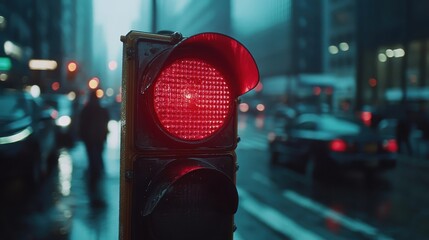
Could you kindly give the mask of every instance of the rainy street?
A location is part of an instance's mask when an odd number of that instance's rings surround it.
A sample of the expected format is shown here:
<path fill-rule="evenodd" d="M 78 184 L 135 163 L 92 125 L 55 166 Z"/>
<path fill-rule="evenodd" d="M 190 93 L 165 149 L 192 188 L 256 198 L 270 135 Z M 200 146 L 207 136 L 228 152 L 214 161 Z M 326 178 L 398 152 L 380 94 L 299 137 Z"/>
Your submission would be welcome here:
<path fill-rule="evenodd" d="M 240 198 L 239 208 L 235 218 L 237 229 L 234 238 L 240 240 L 277 239 L 424 239 L 428 237 L 429 211 L 425 204 L 429 201 L 429 194 L 426 190 L 429 179 L 426 173 L 429 168 L 429 163 L 421 159 L 402 156 L 396 169 L 387 172 L 369 181 L 358 175 L 335 177 L 320 181 L 316 181 L 281 166 L 270 166 L 268 161 L 265 125 L 268 119 L 249 117 L 240 117 L 239 130 L 241 138 L 237 151 L 240 168 L 237 174 L 237 186 Z M 1 231 L 4 239 L 69 239 L 74 240 L 89 239 L 118 239 L 119 216 L 119 124 L 111 120 L 109 136 L 104 154 L 105 174 L 98 179 L 91 179 L 86 173 L 87 165 L 83 144 L 79 142 L 71 149 L 62 149 L 58 158 L 58 167 L 53 171 L 39 188 L 27 190 L 17 182 L 2 185 L 3 196 L 1 203 Z"/>
<path fill-rule="evenodd" d="M 0 0 L 0 239 L 10 240 L 171 240 L 278 240 L 282 239 L 303 240 L 390 240 L 429 239 L 429 14 L 429 1 L 416 0 L 137 0 Z"/>

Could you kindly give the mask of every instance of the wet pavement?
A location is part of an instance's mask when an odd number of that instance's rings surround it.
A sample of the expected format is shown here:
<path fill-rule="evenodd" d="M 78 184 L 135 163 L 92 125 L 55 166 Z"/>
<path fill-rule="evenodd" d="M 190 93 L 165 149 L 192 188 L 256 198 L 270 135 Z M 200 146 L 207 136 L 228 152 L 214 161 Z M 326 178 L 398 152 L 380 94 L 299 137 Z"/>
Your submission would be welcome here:
<path fill-rule="evenodd" d="M 255 119 L 256 128 L 241 123 L 240 128 L 242 140 L 237 149 L 237 153 L 240 169 L 237 174 L 237 183 L 240 195 L 240 206 L 235 218 L 238 229 L 235 235 L 235 240 L 286 239 L 298 239 L 292 236 L 311 236 L 315 239 L 405 239 L 412 235 L 416 239 L 429 238 L 429 209 L 427 205 L 429 195 L 427 191 L 429 162 L 420 158 L 402 157 L 396 169 L 385 174 L 369 184 L 356 178 L 331 182 L 317 183 L 282 168 L 271 168 L 268 163 L 268 156 L 265 131 L 259 129 L 260 120 Z M 37 240 L 109 240 L 118 239 L 119 219 L 119 126 L 117 122 L 111 122 L 109 135 L 104 154 L 105 172 L 98 178 L 91 177 L 87 171 L 87 160 L 83 144 L 79 142 L 72 148 L 60 150 L 58 158 L 58 165 L 39 187 L 28 188 L 18 181 L 1 182 L 2 194 L 0 201 L 0 239 Z M 296 226 L 280 228 L 286 221 Z M 268 211 L 271 215 L 261 214 Z"/>
<path fill-rule="evenodd" d="M 113 122 L 110 127 L 116 129 L 110 133 L 104 154 L 105 172 L 101 177 L 91 177 L 87 171 L 87 160 L 83 143 L 79 142 L 71 149 L 61 149 L 58 158 L 58 167 L 53 170 L 41 186 L 30 188 L 15 180 L 2 183 L 2 191 L 9 193 L 1 199 L 1 225 L 2 239 L 58 239 L 79 240 L 118 239 L 119 216 L 119 131 L 117 123 Z"/>

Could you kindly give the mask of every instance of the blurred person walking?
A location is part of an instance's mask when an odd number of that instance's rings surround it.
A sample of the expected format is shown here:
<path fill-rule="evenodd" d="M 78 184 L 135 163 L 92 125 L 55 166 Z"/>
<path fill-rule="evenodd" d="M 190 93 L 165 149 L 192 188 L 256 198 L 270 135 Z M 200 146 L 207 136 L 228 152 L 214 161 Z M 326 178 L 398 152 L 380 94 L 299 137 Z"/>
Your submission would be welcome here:
<path fill-rule="evenodd" d="M 406 113 L 399 118 L 397 123 L 396 130 L 396 135 L 398 147 L 399 147 L 398 152 L 402 154 L 406 153 L 411 156 L 413 153 L 412 144 L 411 146 L 410 138 L 412 127 L 412 120 L 410 115 L 408 115 L 410 111 L 406 111 Z"/>
<path fill-rule="evenodd" d="M 429 113 L 423 103 L 421 103 L 418 119 L 417 117 L 417 127 L 421 132 L 421 139 L 424 146 L 423 151 L 424 157 L 429 160 Z"/>
<path fill-rule="evenodd" d="M 91 91 L 89 94 L 89 100 L 83 108 L 80 114 L 80 126 L 79 130 L 81 139 L 84 143 L 86 150 L 88 159 L 89 169 L 90 173 L 97 176 L 101 174 L 104 168 L 103 160 L 102 155 L 107 137 L 108 131 L 108 122 L 110 119 L 109 115 L 108 110 L 102 107 L 97 96 L 96 95 L 96 91 Z"/>

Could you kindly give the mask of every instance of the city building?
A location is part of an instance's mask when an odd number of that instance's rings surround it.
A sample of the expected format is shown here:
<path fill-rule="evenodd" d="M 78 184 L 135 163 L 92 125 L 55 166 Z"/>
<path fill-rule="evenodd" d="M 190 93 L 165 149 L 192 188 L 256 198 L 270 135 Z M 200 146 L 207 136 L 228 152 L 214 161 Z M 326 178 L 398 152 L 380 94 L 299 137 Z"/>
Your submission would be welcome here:
<path fill-rule="evenodd" d="M 353 75 L 356 82 L 355 108 L 359 109 L 366 105 L 380 105 L 400 101 L 429 100 L 429 74 L 427 70 L 429 66 L 429 31 L 427 25 L 429 18 L 425 9 L 429 9 L 429 2 L 418 0 L 398 0 L 392 1 L 382 0 L 378 1 L 366 0 L 328 0 L 326 4 L 325 20 L 326 24 L 326 38 L 328 43 L 325 47 L 328 53 L 325 57 L 325 71 L 345 75 Z"/>
<path fill-rule="evenodd" d="M 429 101 L 429 74 L 427 70 L 429 66 L 428 60 L 429 56 L 429 30 L 426 26 L 429 22 L 429 16 L 426 11 L 429 7 L 429 1 L 414 0 L 376 1 L 365 0 L 367 1 L 358 1 L 358 29 L 361 48 L 358 66 L 360 70 L 357 75 L 358 79 L 358 101 L 362 104 L 380 104 L 395 101 L 413 101 L 422 98 Z"/>
<path fill-rule="evenodd" d="M 92 42 L 92 24 L 87 24 L 92 22 L 92 2 L 83 0 L 78 1 L 68 0 L 55 1 L 45 0 L 35 1 L 23 0 L 21 1 L 9 1 L 0 3 L 0 57 L 10 58 L 12 62 L 10 70 L 2 72 L 1 82 L 17 88 L 33 85 L 39 86 L 42 92 L 51 92 L 56 91 L 64 93 L 74 89 L 73 86 L 80 86 L 79 81 L 83 82 L 85 77 L 80 78 L 75 82 L 66 81 L 66 66 L 68 61 L 76 61 L 81 66 L 86 66 L 89 73 L 92 63 L 92 56 L 91 52 Z M 30 69 L 29 64 L 30 59 L 54 61 L 56 65 L 51 69 Z M 86 75 L 81 72 L 78 76 Z"/>

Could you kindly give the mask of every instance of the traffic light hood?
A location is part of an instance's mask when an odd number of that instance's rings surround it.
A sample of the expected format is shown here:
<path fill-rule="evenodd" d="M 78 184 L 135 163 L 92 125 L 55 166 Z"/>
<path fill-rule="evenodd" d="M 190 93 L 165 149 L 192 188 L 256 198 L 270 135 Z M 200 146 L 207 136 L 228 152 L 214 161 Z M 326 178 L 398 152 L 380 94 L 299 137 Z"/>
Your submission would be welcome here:
<path fill-rule="evenodd" d="M 150 201 L 146 204 L 142 214 L 144 216 L 150 215 L 156 208 L 162 202 L 166 200 L 167 204 L 176 198 L 182 202 L 193 198 L 197 196 L 207 196 L 212 205 L 216 206 L 217 211 L 233 214 L 237 211 L 238 205 L 238 194 L 234 184 L 230 178 L 213 166 L 203 161 L 196 159 L 181 159 L 178 161 L 172 161 L 163 169 L 151 183 L 147 191 Z M 194 184 L 192 190 L 184 191 L 183 186 Z M 205 195 L 201 192 L 206 192 Z"/>
<path fill-rule="evenodd" d="M 253 57 L 246 47 L 236 40 L 228 36 L 218 33 L 212 33 L 208 32 L 195 35 L 180 41 L 172 47 L 167 49 L 153 60 L 149 69 L 143 76 L 142 87 L 142 92 L 149 88 L 164 68 L 175 59 L 179 58 L 184 55 L 188 57 L 197 57 L 203 59 L 210 58 L 219 64 L 218 65 L 230 74 L 232 79 L 230 83 L 233 89 L 234 97 L 238 97 L 253 89 L 259 83 L 259 71 L 256 63 Z"/>

